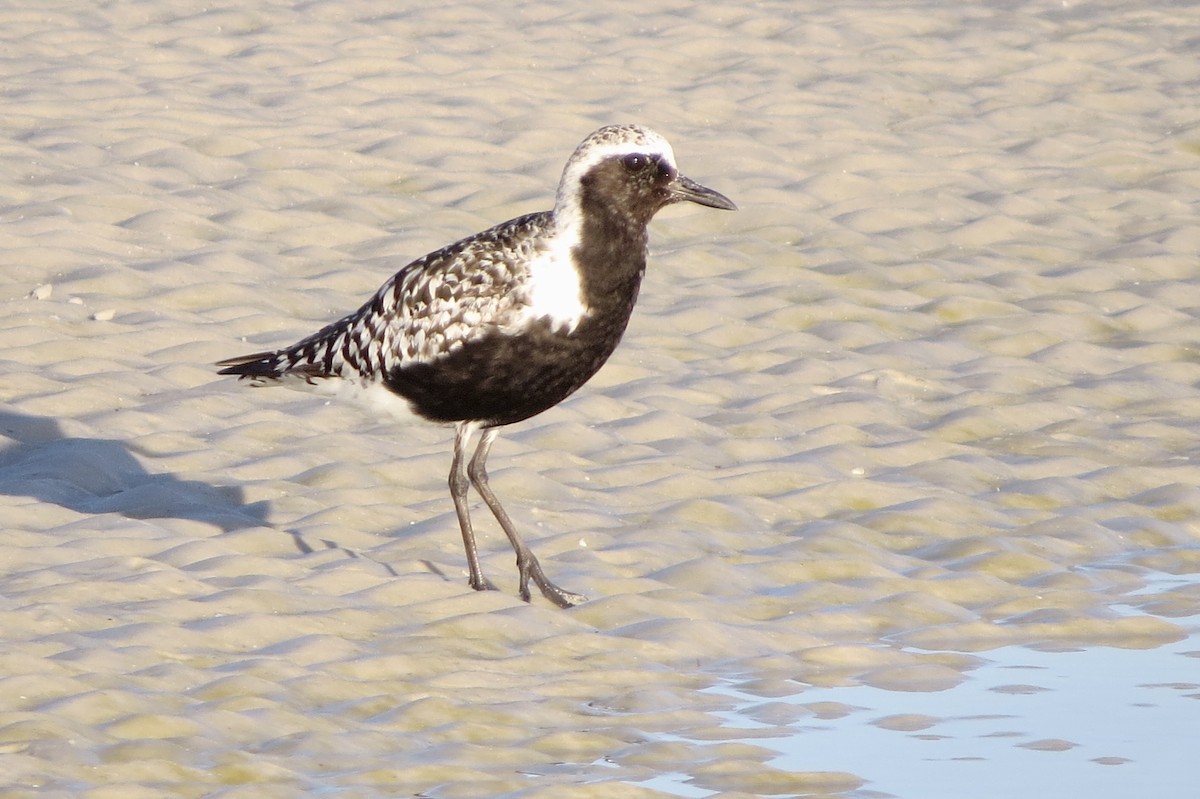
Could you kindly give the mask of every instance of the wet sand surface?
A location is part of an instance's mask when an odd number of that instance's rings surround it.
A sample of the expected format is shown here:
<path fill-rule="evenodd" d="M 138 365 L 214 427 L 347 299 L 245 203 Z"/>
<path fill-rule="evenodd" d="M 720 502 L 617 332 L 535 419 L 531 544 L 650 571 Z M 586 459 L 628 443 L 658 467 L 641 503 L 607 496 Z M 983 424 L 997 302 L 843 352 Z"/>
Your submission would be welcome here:
<path fill-rule="evenodd" d="M 138 1 L 0 10 L 5 137 L 0 138 L 0 435 L 0 797 L 605 797 L 1178 795 L 1194 759 L 1182 746 L 1200 694 L 1200 361 L 1197 356 L 1200 177 L 1200 8 L 1123 2 L 640 4 L 413 5 L 349 0 L 225 7 Z M 490 459 L 492 483 L 554 580 L 593 599 L 569 611 L 516 599 L 512 553 L 480 510 L 483 568 L 501 591 L 472 593 L 446 484 L 451 432 L 395 426 L 318 397 L 216 378 L 214 360 L 290 343 L 354 308 L 407 260 L 504 219 L 550 206 L 565 157 L 596 126 L 626 120 L 650 125 L 670 138 L 683 172 L 735 199 L 739 213 L 670 208 L 652 223 L 651 266 L 626 340 L 596 379 L 561 406 L 505 432 Z"/>

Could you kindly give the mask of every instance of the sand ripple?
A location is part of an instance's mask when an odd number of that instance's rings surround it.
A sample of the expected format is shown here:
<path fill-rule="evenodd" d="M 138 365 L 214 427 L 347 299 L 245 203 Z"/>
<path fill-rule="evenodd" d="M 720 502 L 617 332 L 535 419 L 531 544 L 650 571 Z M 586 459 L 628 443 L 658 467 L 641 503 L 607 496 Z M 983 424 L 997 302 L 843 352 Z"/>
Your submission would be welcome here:
<path fill-rule="evenodd" d="M 1195 9 L 1127 4 L 686 5 L 402 5 L 356 0 L 238 9 L 136 1 L 0 11 L 6 125 L 0 257 L 4 379 L 1 396 L 0 797 L 402 796 L 608 797 L 856 795 L 876 774 L 868 758 L 851 773 L 813 757 L 798 766 L 776 760 L 779 736 L 813 736 L 857 712 L 849 701 L 804 701 L 805 691 L 860 687 L 924 695 L 960 687 L 1001 647 L 1156 649 L 1195 632 L 1200 566 L 1200 402 L 1195 327 L 1200 178 Z M 546 206 L 569 148 L 596 125 L 630 118 L 668 133 L 687 172 L 737 200 L 739 214 L 673 210 L 654 223 L 653 264 L 626 344 L 590 386 L 563 406 L 513 430 L 497 445 L 492 479 L 556 580 L 595 599 L 569 612 L 515 600 L 511 554 L 487 526 L 484 566 L 503 591 L 470 593 L 445 481 L 450 437 L 437 430 L 399 430 L 301 394 L 251 391 L 215 377 L 208 364 L 249 348 L 282 345 L 354 307 L 402 262 L 490 223 Z M 938 727 L 917 705 L 870 721 L 896 735 Z M 1047 730 L 1020 746 L 1062 759 L 1085 744 Z M 728 684 L 753 703 L 732 715 Z M 1119 750 L 1093 761 L 1127 765 Z"/>

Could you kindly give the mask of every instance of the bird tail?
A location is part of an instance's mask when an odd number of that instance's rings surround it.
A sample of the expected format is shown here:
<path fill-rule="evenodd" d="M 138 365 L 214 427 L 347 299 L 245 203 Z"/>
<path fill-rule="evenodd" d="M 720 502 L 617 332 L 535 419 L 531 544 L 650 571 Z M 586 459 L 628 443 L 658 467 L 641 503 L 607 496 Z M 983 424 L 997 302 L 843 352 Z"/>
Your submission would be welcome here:
<path fill-rule="evenodd" d="M 283 376 L 281 365 L 282 360 L 280 351 L 270 351 L 240 356 L 219 361 L 215 365 L 222 368 L 217 373 L 221 375 L 235 375 L 242 379 L 250 379 L 260 384 L 271 381 L 277 380 Z"/>

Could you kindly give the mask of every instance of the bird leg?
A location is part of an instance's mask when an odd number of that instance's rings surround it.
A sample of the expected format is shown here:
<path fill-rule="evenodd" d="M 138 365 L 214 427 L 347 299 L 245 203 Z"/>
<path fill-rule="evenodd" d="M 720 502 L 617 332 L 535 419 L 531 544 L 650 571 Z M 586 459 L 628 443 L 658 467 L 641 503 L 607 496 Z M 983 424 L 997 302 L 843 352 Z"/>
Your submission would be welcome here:
<path fill-rule="evenodd" d="M 586 602 L 586 597 L 562 589 L 547 578 L 535 556 L 519 535 L 509 517 L 489 485 L 486 469 L 486 459 L 499 428 L 489 428 L 484 431 L 474 454 L 467 467 L 468 477 L 499 523 L 515 551 L 520 580 L 519 591 L 521 598 L 526 602 L 530 601 L 529 582 L 531 577 L 546 598 L 560 607 L 566 608 Z M 458 442 L 456 437 L 455 460 L 457 466 L 460 456 Z M 465 518 L 465 504 L 460 515 L 460 521 Z M 469 521 L 464 528 L 464 540 L 467 536 Z M 478 568 L 477 555 L 474 568 Z M 473 550 L 473 539 L 469 548 Z M 468 559 L 475 553 L 471 552 Z"/>
<path fill-rule="evenodd" d="M 465 451 L 467 444 L 477 428 L 477 424 L 464 422 L 457 426 L 455 436 L 452 465 L 449 477 L 449 486 L 462 534 L 469 571 L 469 585 L 476 590 L 496 590 L 495 586 L 483 576 L 468 508 L 468 500 L 467 496 L 470 484 L 467 476 Z"/>

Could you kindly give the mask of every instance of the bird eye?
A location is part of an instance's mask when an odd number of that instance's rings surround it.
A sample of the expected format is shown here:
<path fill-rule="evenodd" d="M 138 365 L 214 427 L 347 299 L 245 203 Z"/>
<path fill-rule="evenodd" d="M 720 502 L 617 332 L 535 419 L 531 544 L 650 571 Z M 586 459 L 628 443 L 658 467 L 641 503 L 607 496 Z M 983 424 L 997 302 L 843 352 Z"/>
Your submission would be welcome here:
<path fill-rule="evenodd" d="M 642 154 L 636 153 L 632 153 L 625 156 L 622 160 L 623 165 L 628 171 L 633 172 L 639 171 L 645 167 L 649 162 L 649 158 Z"/>

